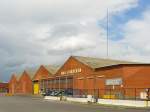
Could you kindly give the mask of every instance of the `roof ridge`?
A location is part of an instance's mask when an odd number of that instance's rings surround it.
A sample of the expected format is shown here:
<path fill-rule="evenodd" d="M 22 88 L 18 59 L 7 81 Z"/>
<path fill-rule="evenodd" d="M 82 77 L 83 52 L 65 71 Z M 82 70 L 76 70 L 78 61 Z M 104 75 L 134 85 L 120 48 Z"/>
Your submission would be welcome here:
<path fill-rule="evenodd" d="M 125 60 L 116 59 L 110 58 L 102 58 L 96 57 L 84 56 L 71 56 L 73 57 L 77 58 L 75 57 L 87 58 L 96 59 L 103 60 L 107 60 L 116 61 L 125 62 L 138 63 L 138 62 L 131 61 Z"/>

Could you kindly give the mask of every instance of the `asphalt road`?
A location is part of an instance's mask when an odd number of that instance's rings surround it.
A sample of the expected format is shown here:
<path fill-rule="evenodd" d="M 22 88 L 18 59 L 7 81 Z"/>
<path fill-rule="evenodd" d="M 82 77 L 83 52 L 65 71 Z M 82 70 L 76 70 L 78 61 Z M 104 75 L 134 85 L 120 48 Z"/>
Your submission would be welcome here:
<path fill-rule="evenodd" d="M 12 97 L 0 97 L 0 112 L 150 112 L 150 109 L 138 108 L 119 107 L 115 106 L 109 106 L 95 105 L 91 105 L 75 103 L 62 102 L 54 101 L 48 101 L 41 99 L 43 98 L 32 97 L 18 96 L 14 96 Z"/>

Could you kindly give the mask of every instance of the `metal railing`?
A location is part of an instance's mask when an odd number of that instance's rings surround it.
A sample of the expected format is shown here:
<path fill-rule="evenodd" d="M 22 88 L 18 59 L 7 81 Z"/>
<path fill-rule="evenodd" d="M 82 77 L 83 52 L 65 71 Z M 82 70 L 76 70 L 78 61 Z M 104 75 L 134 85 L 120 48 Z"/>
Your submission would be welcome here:
<path fill-rule="evenodd" d="M 115 99 L 130 100 L 149 100 L 150 98 L 150 89 L 144 88 L 125 88 L 121 89 L 81 89 L 83 90 L 79 89 L 74 89 L 73 91 L 73 95 L 71 96 L 76 97 L 87 97 L 87 95 L 91 95 L 96 98 L 105 99 Z"/>
<path fill-rule="evenodd" d="M 150 100 L 150 89 L 144 88 L 129 88 L 113 89 L 73 89 L 69 88 L 71 89 L 54 89 L 52 90 L 58 91 L 64 91 L 66 96 L 74 97 L 85 98 L 89 95 L 92 95 L 93 97 L 99 99 L 97 98 L 102 99 L 114 99 L 129 100 Z M 53 89 L 49 89 L 51 90 Z"/>

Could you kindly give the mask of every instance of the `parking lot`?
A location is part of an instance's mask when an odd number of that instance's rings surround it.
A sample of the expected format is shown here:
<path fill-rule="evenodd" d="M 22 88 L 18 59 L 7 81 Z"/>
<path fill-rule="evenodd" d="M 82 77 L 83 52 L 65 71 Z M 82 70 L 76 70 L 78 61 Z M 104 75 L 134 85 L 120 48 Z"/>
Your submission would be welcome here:
<path fill-rule="evenodd" d="M 0 97 L 0 112 L 150 112 L 150 109 L 138 108 L 121 107 L 111 106 L 94 105 L 74 103 L 64 102 L 51 101 L 47 101 L 42 98 L 37 97 L 25 96 L 14 96 L 12 97 Z"/>

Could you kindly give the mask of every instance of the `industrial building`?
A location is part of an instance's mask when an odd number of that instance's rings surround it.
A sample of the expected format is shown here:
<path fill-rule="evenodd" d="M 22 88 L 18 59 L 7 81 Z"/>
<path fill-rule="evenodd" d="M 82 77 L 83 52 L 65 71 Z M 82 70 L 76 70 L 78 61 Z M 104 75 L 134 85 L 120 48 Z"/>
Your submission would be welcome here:
<path fill-rule="evenodd" d="M 49 78 L 47 77 L 53 76 L 57 70 L 59 68 L 57 67 L 52 66 L 50 65 L 46 65 L 48 66 L 41 65 L 35 74 L 32 80 L 33 82 L 33 92 L 35 95 L 39 94 L 43 91 L 44 91 L 46 86 L 47 86 L 48 83 L 46 82 L 42 82 L 44 81 L 42 80 L 46 81 L 45 80 Z"/>
<path fill-rule="evenodd" d="M 16 74 L 12 75 L 12 76 L 9 82 L 9 93 L 14 94 L 31 94 L 33 93 L 33 89 L 32 80 L 35 74 L 35 70 L 24 70 L 24 72 L 20 74 Z"/>
<path fill-rule="evenodd" d="M 41 90 L 42 91 L 50 90 L 65 91 L 71 95 L 78 97 L 85 97 L 88 95 L 93 95 L 100 98 L 135 98 L 139 98 L 141 94 L 148 91 L 149 93 L 150 83 L 150 64 L 139 63 L 133 62 L 123 61 L 108 59 L 104 59 L 88 57 L 76 56 L 71 56 L 62 66 L 56 69 L 55 67 L 55 69 L 51 66 L 42 66 L 37 70 L 35 74 L 32 74 L 32 78 L 29 74 L 28 76 L 30 76 L 30 82 L 26 83 L 26 78 L 22 79 L 21 77 L 20 79 L 21 87 L 26 88 L 30 87 L 29 93 L 39 94 Z M 10 81 L 10 92 L 15 93 L 13 92 L 18 90 L 16 89 L 12 90 L 12 88 L 16 88 L 15 83 L 16 85 L 16 79 L 13 75 Z M 28 93 L 27 90 L 29 89 L 20 89 L 24 93 Z"/>
<path fill-rule="evenodd" d="M 110 96 L 111 93 L 111 97 L 125 97 L 124 95 L 129 98 L 134 96 L 140 97 L 140 92 L 145 92 L 146 88 L 150 88 L 150 64 L 145 64 L 132 62 L 113 60 L 107 59 L 103 59 L 87 57 L 75 56 L 71 56 L 61 67 L 56 73 L 53 77 L 49 77 L 48 82 L 45 79 L 45 83 L 48 83 L 47 89 L 59 90 L 63 90 L 72 91 L 72 94 L 78 96 L 84 96 L 89 94 L 94 95 L 98 97 L 104 98 Z"/>
<path fill-rule="evenodd" d="M 11 94 L 15 94 L 16 93 L 17 83 L 18 83 L 17 79 L 16 74 L 13 74 L 10 79 L 9 84 L 9 93 Z"/>
<path fill-rule="evenodd" d="M 32 80 L 33 76 L 34 78 L 34 73 L 36 72 L 25 70 L 22 74 L 21 76 L 20 74 L 20 77 L 18 81 L 17 90 L 16 89 L 17 94 L 32 94 L 33 93 Z"/>

